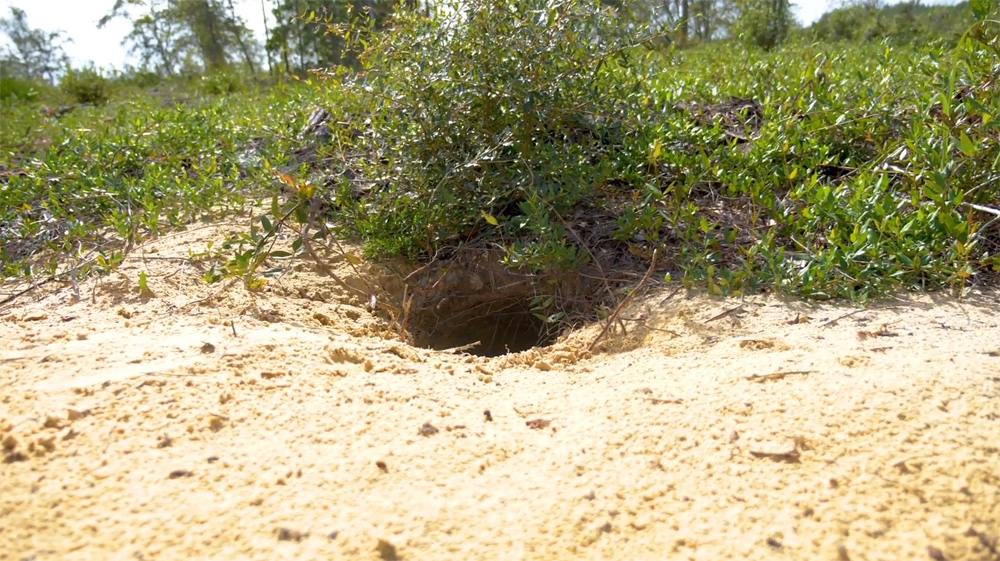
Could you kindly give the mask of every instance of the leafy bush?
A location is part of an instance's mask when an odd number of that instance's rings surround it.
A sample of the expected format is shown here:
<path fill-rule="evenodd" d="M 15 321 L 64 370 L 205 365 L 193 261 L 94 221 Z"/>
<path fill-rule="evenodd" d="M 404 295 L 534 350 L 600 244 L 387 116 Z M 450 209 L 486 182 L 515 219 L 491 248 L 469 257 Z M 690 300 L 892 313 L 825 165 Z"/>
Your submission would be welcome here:
<path fill-rule="evenodd" d="M 110 97 L 110 88 L 108 80 L 94 67 L 90 66 L 79 69 L 69 68 L 59 84 L 62 91 L 73 97 L 78 103 L 85 104 L 100 105 L 106 103 Z"/>
<path fill-rule="evenodd" d="M 858 3 L 841 7 L 823 15 L 809 30 L 812 37 L 817 41 L 876 42 L 887 40 L 894 44 L 916 44 L 941 41 L 954 45 L 956 37 L 962 34 L 973 23 L 972 12 L 967 1 L 953 6 L 931 6 L 921 5 L 917 2 L 902 2 L 891 6 L 879 6 L 868 3 Z"/>
<path fill-rule="evenodd" d="M 344 92 L 354 100 L 353 113 L 367 123 L 365 133 L 353 141 L 351 164 L 376 186 L 364 200 L 352 199 L 352 185 L 343 181 L 340 202 L 372 253 L 382 255 L 431 256 L 443 249 L 450 250 L 484 230 L 497 239 L 504 238 L 509 264 L 543 270 L 574 268 L 584 259 L 571 239 L 564 220 L 576 207 L 597 204 L 600 191 L 615 183 L 625 185 L 634 182 L 634 151 L 643 152 L 641 118 L 649 97 L 633 47 L 642 31 L 623 22 L 618 15 L 594 0 L 570 0 L 556 3 L 544 0 L 474 0 L 442 6 L 431 16 L 406 8 L 395 16 L 391 33 L 380 35 L 355 26 L 352 44 L 368 41 L 359 58 L 364 70 L 345 84 Z"/>
<path fill-rule="evenodd" d="M 164 82 L 164 78 L 157 73 L 144 68 L 136 68 L 128 65 L 124 70 L 113 76 L 112 82 L 118 87 L 126 87 L 130 86 L 144 90 L 159 86 L 160 84 Z"/>
<path fill-rule="evenodd" d="M 163 104 L 151 97 L 51 116 L 28 104 L 0 104 L 0 257 L 5 275 L 63 274 L 59 270 L 107 270 L 142 236 L 210 214 L 242 209 L 248 200 L 267 195 L 276 178 L 288 188 L 284 206 L 277 197 L 257 228 L 234 238 L 232 259 L 209 270 L 208 279 L 240 275 L 253 287 L 255 271 L 269 259 L 293 257 L 268 251 L 279 230 L 299 226 L 293 252 L 313 253 L 309 243 L 333 229 L 362 238 L 370 253 L 440 262 L 487 247 L 483 270 L 500 275 L 500 257 L 516 275 L 570 271 L 561 277 L 615 279 L 598 288 L 612 297 L 658 254 L 660 270 L 717 294 L 771 289 L 817 298 L 845 297 L 861 301 L 896 290 L 958 287 L 1000 276 L 1000 33 L 993 0 L 972 3 L 978 21 L 953 49 L 942 44 L 784 45 L 769 52 L 726 42 L 654 55 L 636 44 L 644 32 L 599 4 L 581 0 L 551 3 L 540 0 L 471 0 L 430 15 L 403 10 L 383 36 L 361 22 L 341 32 L 363 66 L 360 73 L 331 70 L 323 88 L 305 91 L 281 85 L 267 92 Z M 552 310 L 552 291 L 541 291 L 537 303 L 547 321 L 565 318 Z M 306 119 L 317 102 L 335 114 Z"/>
<path fill-rule="evenodd" d="M 29 81 L 12 77 L 0 77 L 0 101 L 16 100 L 25 101 L 33 101 L 38 98 L 39 92 L 35 84 Z"/>
<path fill-rule="evenodd" d="M 612 221 L 614 237 L 640 256 L 659 248 L 687 282 L 723 292 L 771 287 L 808 296 L 865 299 L 897 287 L 926 288 L 965 283 L 975 274 L 1000 269 L 994 238 L 976 232 L 993 224 L 983 218 L 998 204 L 996 118 L 1000 110 L 986 39 L 952 53 L 939 47 L 893 49 L 880 44 L 851 50 L 815 45 L 752 53 L 724 45 L 676 52 L 668 58 L 640 61 L 626 25 L 616 26 L 603 8 L 575 0 L 553 6 L 535 0 L 508 0 L 497 8 L 474 2 L 431 17 L 404 11 L 391 34 L 373 38 L 360 58 L 365 72 L 330 88 L 353 100 L 343 119 L 355 123 L 338 137 L 340 223 L 362 236 L 373 254 L 439 258 L 471 243 L 503 247 L 508 265 L 539 271 L 578 270 L 596 254 L 582 239 L 574 219 L 599 231 Z M 513 46 L 494 39 L 510 36 Z"/>
<path fill-rule="evenodd" d="M 220 95 L 237 93 L 247 90 L 246 80 L 234 69 L 224 69 L 215 71 L 200 77 L 198 81 L 197 89 L 204 94 L 209 95 Z"/>
<path fill-rule="evenodd" d="M 787 0 L 736 0 L 739 8 L 739 16 L 734 27 L 737 36 L 746 44 L 768 50 L 773 49 L 784 41 L 795 24 L 791 11 L 791 3 Z"/>
<path fill-rule="evenodd" d="M 65 274 L 68 270 L 81 277 L 89 271 L 108 271 L 127 250 L 146 237 L 208 216 L 237 211 L 247 199 L 266 196 L 273 180 L 267 164 L 286 165 L 291 151 L 290 143 L 305 117 L 291 118 L 304 106 L 301 89 L 280 87 L 263 96 L 198 100 L 165 106 L 155 96 L 69 112 L 56 119 L 33 107 L 0 107 L 4 133 L 0 138 L 0 172 L 0 197 L 0 276 L 31 276 Z"/>

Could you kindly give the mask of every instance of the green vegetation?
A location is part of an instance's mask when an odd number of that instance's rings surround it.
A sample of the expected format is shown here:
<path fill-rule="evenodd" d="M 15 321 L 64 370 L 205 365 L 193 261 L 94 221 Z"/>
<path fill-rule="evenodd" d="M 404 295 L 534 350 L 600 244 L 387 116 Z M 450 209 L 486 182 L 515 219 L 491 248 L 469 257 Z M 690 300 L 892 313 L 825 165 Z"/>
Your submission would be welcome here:
<path fill-rule="evenodd" d="M 203 42 L 184 43 L 204 56 L 205 76 L 181 76 L 175 53 L 161 52 L 155 68 L 105 76 L 94 70 L 69 70 L 60 88 L 85 105 L 42 111 L 68 101 L 57 92 L 24 93 L 25 77 L 4 86 L 0 112 L 0 260 L 5 278 L 107 273 L 140 241 L 192 222 L 232 213 L 255 212 L 254 226 L 211 252 L 207 281 L 239 276 L 252 288 L 296 257 L 318 258 L 310 243 L 333 237 L 359 239 L 371 257 L 461 263 L 468 250 L 483 252 L 533 280 L 533 312 L 559 323 L 567 310 L 589 311 L 578 302 L 614 299 L 641 277 L 655 254 L 658 272 L 716 293 L 774 290 L 808 297 L 864 300 L 894 291 L 966 286 L 998 279 L 1000 267 L 1000 28 L 994 4 L 978 0 L 967 10 L 976 14 L 962 40 L 900 41 L 903 31 L 868 33 L 836 22 L 858 16 L 855 7 L 834 13 L 787 41 L 766 10 L 728 23 L 766 51 L 731 41 L 684 42 L 687 35 L 585 0 L 471 0 L 435 11 L 405 9 L 376 23 L 358 11 L 341 14 L 352 22 L 305 18 L 337 36 L 336 49 L 325 55 L 350 64 L 318 74 L 314 81 L 259 85 Z M 274 47 L 290 71 L 299 29 L 287 26 L 286 47 Z M 271 250 L 279 232 L 293 234 L 292 253 Z M 241 52 L 238 29 L 229 27 L 231 43 L 222 52 Z M 714 36 L 713 28 L 701 21 L 695 35 Z M 567 275 L 595 281 L 569 288 Z"/>
<path fill-rule="evenodd" d="M 69 69 L 60 81 L 60 88 L 78 103 L 85 104 L 99 105 L 107 102 L 110 96 L 108 79 L 93 67 L 86 67 L 81 69 Z"/>
<path fill-rule="evenodd" d="M 893 44 L 925 44 L 931 42 L 942 42 L 954 46 L 958 37 L 965 33 L 975 21 L 969 1 L 952 6 L 942 6 L 922 5 L 916 2 L 904 2 L 888 6 L 881 6 L 876 3 L 861 2 L 851 4 L 823 15 L 807 32 L 810 37 L 821 42 L 880 42 L 886 40 Z"/>
<path fill-rule="evenodd" d="M 0 136 L 0 258 L 5 276 L 49 276 L 66 267 L 78 267 L 77 274 L 109 271 L 135 243 L 172 227 L 240 210 L 253 198 L 269 195 L 273 179 L 267 165 L 287 165 L 297 131 L 304 123 L 304 88 L 283 86 L 249 96 L 195 99 L 146 96 L 113 102 L 101 107 L 81 106 L 61 114 L 33 105 L 7 103 L 0 107 L 4 135 Z M 273 155 L 267 161 L 262 153 Z"/>
<path fill-rule="evenodd" d="M 7 101 L 13 101 L 28 102 L 33 101 L 38 98 L 39 92 L 36 85 L 29 81 L 12 77 L 0 76 L 0 102 Z"/>

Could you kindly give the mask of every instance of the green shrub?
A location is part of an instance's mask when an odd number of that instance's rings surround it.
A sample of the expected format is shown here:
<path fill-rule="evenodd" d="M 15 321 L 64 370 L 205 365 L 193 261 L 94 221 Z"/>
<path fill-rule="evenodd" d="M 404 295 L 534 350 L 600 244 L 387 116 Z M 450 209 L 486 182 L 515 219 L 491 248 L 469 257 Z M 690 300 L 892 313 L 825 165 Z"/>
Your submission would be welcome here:
<path fill-rule="evenodd" d="M 208 95 L 220 95 L 236 93 L 247 90 L 246 80 L 234 69 L 225 69 L 212 72 L 199 78 L 197 89 L 202 93 Z"/>
<path fill-rule="evenodd" d="M 115 85 L 132 86 L 142 89 L 148 89 L 159 86 L 165 79 L 157 73 L 144 69 L 137 69 L 129 66 L 125 71 L 114 77 Z"/>
<path fill-rule="evenodd" d="M 845 6 L 824 14 L 809 30 L 813 38 L 820 41 L 875 42 L 886 40 L 894 44 L 924 44 L 936 41 L 945 41 L 953 45 L 955 37 L 962 34 L 973 22 L 972 12 L 967 1 L 954 6 L 931 6 L 921 5 L 917 2 L 902 2 L 896 5 L 879 7 L 868 3 L 859 3 Z"/>
<path fill-rule="evenodd" d="M 378 185 L 365 200 L 351 202 L 349 184 L 343 182 L 341 202 L 371 252 L 382 255 L 429 256 L 443 249 L 450 250 L 484 229 L 503 241 L 510 264 L 544 270 L 575 268 L 585 257 L 571 238 L 563 218 L 579 207 L 594 204 L 602 189 L 613 183 L 630 184 L 634 178 L 636 144 L 640 143 L 644 103 L 650 99 L 632 48 L 641 31 L 596 1 L 576 0 L 554 3 L 543 0 L 473 0 L 445 5 L 429 17 L 417 10 L 404 9 L 395 16 L 390 33 L 354 35 L 352 46 L 361 40 L 368 42 L 359 58 L 364 70 L 343 89 L 355 102 L 354 112 L 368 121 L 367 131 L 353 143 L 354 165 Z"/>
<path fill-rule="evenodd" d="M 12 77 L 0 77 L 0 101 L 16 100 L 23 101 L 33 101 L 37 99 L 39 95 L 39 91 L 35 85 L 29 81 Z"/>
<path fill-rule="evenodd" d="M 795 24 L 791 11 L 791 3 L 787 0 L 737 0 L 739 15 L 734 27 L 736 34 L 745 44 L 769 50 L 774 49 L 784 41 Z"/>
<path fill-rule="evenodd" d="M 634 255 L 649 256 L 654 248 L 687 283 L 705 285 L 717 293 L 768 287 L 814 297 L 849 297 L 860 301 L 898 287 L 925 288 L 964 283 L 978 272 L 999 268 L 994 238 L 980 208 L 997 208 L 997 144 L 993 141 L 1000 105 L 993 86 L 990 34 L 956 52 L 935 46 L 866 45 L 845 52 L 840 46 L 804 45 L 749 53 L 736 44 L 711 45 L 645 61 L 634 46 L 636 29 L 599 5 L 580 0 L 551 4 L 538 0 L 472 1 L 429 16 L 403 10 L 387 35 L 374 35 L 353 27 L 350 46 L 366 42 L 360 56 L 362 73 L 326 84 L 346 101 L 338 121 L 353 124 L 339 132 L 333 157 L 340 223 L 364 240 L 371 254 L 441 259 L 466 246 L 503 248 L 507 265 L 538 272 L 581 271 L 599 252 L 594 240 L 608 235 Z M 981 35 L 995 30 L 984 23 L 976 28 Z"/>
<path fill-rule="evenodd" d="M 273 179 L 262 161 L 284 166 L 291 151 L 289 144 L 302 124 L 288 119 L 305 104 L 301 89 L 281 87 L 261 95 L 220 98 L 164 106 L 157 97 L 149 96 L 67 113 L 56 120 L 34 107 L 0 105 L 0 170 L 22 170 L 0 178 L 0 277 L 56 274 L 72 264 L 83 264 L 77 272 L 82 278 L 89 271 L 107 271 L 120 261 L 123 251 L 150 235 L 206 217 L 239 210 L 247 198 L 265 197 Z"/>
<path fill-rule="evenodd" d="M 68 68 L 60 83 L 61 90 L 71 96 L 79 103 L 86 104 L 100 105 L 106 103 L 110 97 L 110 86 L 108 81 L 95 67 L 90 66 L 79 69 Z"/>
<path fill-rule="evenodd" d="M 297 227 L 293 253 L 312 253 L 310 242 L 334 230 L 361 237 L 372 255 L 398 255 L 451 265 L 471 246 L 492 261 L 501 252 L 520 282 L 534 271 L 545 321 L 562 321 L 551 302 L 564 293 L 543 284 L 552 278 L 594 278 L 610 299 L 645 270 L 651 254 L 686 284 L 718 293 L 771 289 L 810 297 L 866 299 L 896 290 L 959 287 L 1000 275 L 1000 90 L 997 86 L 1000 30 L 994 0 L 975 0 L 976 23 L 953 50 L 934 43 L 795 44 L 749 51 L 736 42 L 710 44 L 654 56 L 635 44 L 645 32 L 589 0 L 473 0 L 430 15 L 403 10 L 383 35 L 361 22 L 342 31 L 362 66 L 360 72 L 331 70 L 321 90 L 279 85 L 272 90 L 165 104 L 150 95 L 53 119 L 30 104 L 0 104 L 0 169 L 7 170 L 0 194 L 0 261 L 4 276 L 54 274 L 73 263 L 93 263 L 93 270 L 108 271 L 127 248 L 147 235 L 209 215 L 241 209 L 279 181 L 286 186 L 256 227 L 223 245 L 231 260 L 211 266 L 206 279 L 238 275 L 255 287 L 255 276 L 277 272 L 292 254 L 269 251 L 271 241 Z M 230 78 L 206 79 L 225 91 Z M 335 115 L 310 110 L 318 102 Z"/>

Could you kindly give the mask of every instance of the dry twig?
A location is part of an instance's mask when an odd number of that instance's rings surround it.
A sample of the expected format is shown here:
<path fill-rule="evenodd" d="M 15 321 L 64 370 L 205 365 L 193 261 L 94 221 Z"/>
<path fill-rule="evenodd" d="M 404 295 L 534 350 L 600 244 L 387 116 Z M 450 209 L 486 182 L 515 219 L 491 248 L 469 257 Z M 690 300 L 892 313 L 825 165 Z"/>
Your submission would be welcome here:
<path fill-rule="evenodd" d="M 866 309 L 858 309 L 840 316 L 824 323 L 819 326 L 820 328 L 832 326 L 841 320 L 854 315 L 868 310 Z"/>
<path fill-rule="evenodd" d="M 811 370 L 803 370 L 799 371 L 789 371 L 779 372 L 763 375 L 752 375 L 745 378 L 746 380 L 759 383 L 770 381 L 778 380 L 791 375 L 805 375 L 815 372 Z"/>
<path fill-rule="evenodd" d="M 744 309 L 746 303 L 741 303 L 741 304 L 733 308 L 724 311 L 709 319 L 704 322 L 709 323 L 725 317 L 733 315 L 738 313 Z"/>
<path fill-rule="evenodd" d="M 615 321 L 618 315 L 634 297 L 651 276 L 656 264 L 657 254 L 657 250 L 654 249 L 649 268 L 634 290 L 629 293 L 619 304 L 607 319 L 604 327 L 588 348 L 588 352 L 592 352 L 596 346 L 606 334 Z"/>

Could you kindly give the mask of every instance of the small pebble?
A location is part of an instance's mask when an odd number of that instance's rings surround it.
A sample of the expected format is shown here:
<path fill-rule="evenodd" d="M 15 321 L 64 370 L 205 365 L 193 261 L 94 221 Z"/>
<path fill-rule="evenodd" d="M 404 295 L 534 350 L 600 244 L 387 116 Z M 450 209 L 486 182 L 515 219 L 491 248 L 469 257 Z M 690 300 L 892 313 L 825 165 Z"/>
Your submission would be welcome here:
<path fill-rule="evenodd" d="M 386 540 L 380 539 L 379 538 L 376 550 L 383 561 L 396 561 L 398 558 L 398 554 L 395 546 Z"/>
<path fill-rule="evenodd" d="M 277 536 L 279 541 L 294 541 L 299 542 L 303 540 L 308 534 L 297 531 L 284 528 L 279 528 L 277 531 Z"/>
<path fill-rule="evenodd" d="M 538 418 L 526 422 L 526 424 L 529 428 L 537 430 L 547 428 L 551 423 L 551 421 L 546 419 Z"/>

